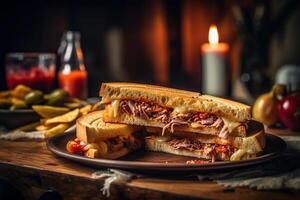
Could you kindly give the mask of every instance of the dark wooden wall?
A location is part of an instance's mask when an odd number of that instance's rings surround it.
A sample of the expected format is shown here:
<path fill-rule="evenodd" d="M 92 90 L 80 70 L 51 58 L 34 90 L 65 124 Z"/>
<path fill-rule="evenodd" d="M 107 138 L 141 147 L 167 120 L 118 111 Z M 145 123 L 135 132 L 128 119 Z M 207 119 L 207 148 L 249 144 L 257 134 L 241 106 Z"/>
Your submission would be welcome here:
<path fill-rule="evenodd" d="M 84 53 L 86 66 L 89 73 L 89 90 L 90 96 L 96 96 L 101 82 L 106 81 L 131 81 L 167 85 L 195 90 L 199 90 L 201 79 L 200 50 L 201 44 L 208 41 L 208 28 L 213 22 L 218 25 L 221 41 L 229 43 L 230 49 L 229 58 L 232 78 L 237 77 L 239 68 L 240 46 L 239 39 L 232 15 L 232 5 L 240 1 L 226 0 L 207 0 L 203 1 L 191 0 L 147 0 L 143 1 L 135 0 L 121 1 L 123 0 L 101 1 L 92 0 L 82 1 L 61 1 L 37 0 L 33 1 L 19 2 L 12 0 L 6 4 L 2 4 L 0 10 L 0 89 L 5 89 L 5 53 L 17 51 L 56 52 L 60 42 L 60 38 L 65 30 L 76 30 L 81 32 L 81 42 Z M 276 40 L 272 45 L 270 57 L 273 74 L 281 63 L 289 62 L 300 63 L 298 46 L 300 39 L 296 36 L 298 32 L 292 27 L 299 23 L 299 8 L 284 28 L 283 34 L 274 36 Z M 116 47 L 122 52 L 117 63 L 111 63 L 111 54 L 107 46 L 110 40 L 122 42 Z M 271 0 L 272 7 L 280 7 L 279 0 Z"/>

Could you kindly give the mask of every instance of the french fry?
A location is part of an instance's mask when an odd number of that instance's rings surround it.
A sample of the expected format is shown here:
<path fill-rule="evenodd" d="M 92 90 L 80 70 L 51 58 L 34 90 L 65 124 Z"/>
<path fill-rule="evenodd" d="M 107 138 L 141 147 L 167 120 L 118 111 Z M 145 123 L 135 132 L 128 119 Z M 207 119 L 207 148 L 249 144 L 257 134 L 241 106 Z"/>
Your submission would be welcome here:
<path fill-rule="evenodd" d="M 85 115 L 89 113 L 92 109 L 92 105 L 88 104 L 90 105 L 83 106 L 85 107 L 80 108 L 80 113 L 81 115 Z"/>
<path fill-rule="evenodd" d="M 54 127 L 55 125 L 56 127 L 56 124 L 48 125 L 40 124 L 42 125 L 38 125 L 38 126 L 34 128 L 38 131 L 43 131 L 48 130 Z"/>
<path fill-rule="evenodd" d="M 30 92 L 32 91 L 32 89 L 24 85 L 18 85 L 18 86 L 14 88 L 14 89 L 11 93 L 12 96 L 17 98 L 22 99 L 24 100 L 25 96 Z"/>
<path fill-rule="evenodd" d="M 73 109 L 78 108 L 82 106 L 81 103 L 75 102 L 66 102 L 68 103 L 64 103 L 63 105 L 68 108 Z"/>
<path fill-rule="evenodd" d="M 40 123 L 44 125 L 45 125 L 45 123 L 47 119 L 46 118 L 42 118 L 41 120 L 40 118 Z"/>
<path fill-rule="evenodd" d="M 100 101 L 98 102 L 92 106 L 92 110 L 90 111 L 95 111 L 104 109 L 104 104 Z"/>
<path fill-rule="evenodd" d="M 28 108 L 28 107 L 24 100 L 14 97 L 10 97 L 9 100 L 10 100 L 12 105 L 11 105 L 9 109 L 12 111 L 19 109 L 23 109 Z"/>
<path fill-rule="evenodd" d="M 71 111 L 59 116 L 56 116 L 56 117 L 44 120 L 44 125 L 56 124 L 61 123 L 69 123 L 75 121 L 79 115 L 79 109 L 75 109 Z"/>
<path fill-rule="evenodd" d="M 50 118 L 55 117 L 66 113 L 70 110 L 68 108 L 62 107 L 58 107 L 42 105 L 36 105 L 32 106 L 32 108 L 36 113 L 42 117 L 46 118 Z"/>
<path fill-rule="evenodd" d="M 13 105 L 22 104 L 26 104 L 24 100 L 14 97 L 10 97 L 12 98 L 9 98 L 11 102 Z"/>
<path fill-rule="evenodd" d="M 49 138 L 59 134 L 63 134 L 65 130 L 66 130 L 72 125 L 69 123 L 61 123 L 63 124 L 59 124 L 50 129 L 46 131 L 45 136 L 45 138 Z"/>
<path fill-rule="evenodd" d="M 83 101 L 77 98 L 74 98 L 70 97 L 68 100 L 68 102 L 73 103 L 80 103 Z"/>

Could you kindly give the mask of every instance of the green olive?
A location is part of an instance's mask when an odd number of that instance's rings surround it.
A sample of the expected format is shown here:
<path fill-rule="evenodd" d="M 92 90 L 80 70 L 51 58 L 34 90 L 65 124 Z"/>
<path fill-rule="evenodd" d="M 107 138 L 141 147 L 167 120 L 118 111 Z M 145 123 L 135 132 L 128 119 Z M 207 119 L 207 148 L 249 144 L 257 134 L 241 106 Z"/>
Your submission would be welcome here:
<path fill-rule="evenodd" d="M 49 94 L 44 97 L 46 100 L 47 98 L 47 103 L 45 104 L 50 105 L 57 105 L 61 104 L 66 100 L 67 100 L 69 96 L 67 92 L 65 90 L 61 89 L 57 89 L 55 90 Z"/>
<path fill-rule="evenodd" d="M 11 112 L 12 111 L 20 109 L 24 109 L 28 108 L 26 104 L 24 103 L 18 103 L 20 104 L 15 104 L 11 106 L 10 107 Z"/>
<path fill-rule="evenodd" d="M 49 94 L 45 94 L 44 97 L 45 101 L 46 100 L 50 99 L 51 95 Z"/>
<path fill-rule="evenodd" d="M 33 105 L 42 103 L 44 100 L 44 96 L 43 92 L 36 90 L 33 91 L 29 93 L 25 96 L 25 102 L 30 105 Z"/>
<path fill-rule="evenodd" d="M 9 99 L 0 99 L 0 108 L 3 109 L 10 107 L 12 103 L 11 102 Z"/>
<path fill-rule="evenodd" d="M 64 90 L 60 88 L 61 89 L 57 89 L 53 91 L 49 94 L 51 97 L 56 97 L 61 96 L 68 97 L 69 96 L 67 92 Z"/>

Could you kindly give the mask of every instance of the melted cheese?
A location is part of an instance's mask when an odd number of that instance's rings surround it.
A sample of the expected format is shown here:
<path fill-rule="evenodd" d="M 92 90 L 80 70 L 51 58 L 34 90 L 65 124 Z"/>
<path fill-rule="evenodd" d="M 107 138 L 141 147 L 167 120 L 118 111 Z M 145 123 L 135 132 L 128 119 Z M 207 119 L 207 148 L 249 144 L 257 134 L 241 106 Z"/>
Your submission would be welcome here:
<path fill-rule="evenodd" d="M 120 101 L 118 100 L 113 100 L 111 104 L 112 108 L 112 113 L 113 117 L 117 117 L 119 108 Z"/>
<path fill-rule="evenodd" d="M 201 124 L 196 122 L 192 122 L 191 125 L 192 128 L 198 128 L 203 126 Z"/>
<path fill-rule="evenodd" d="M 236 122 L 229 120 L 225 118 L 222 118 L 222 119 L 224 123 L 224 127 L 225 125 L 228 129 L 229 133 L 230 133 L 236 128 L 242 124 L 240 122 Z"/>
<path fill-rule="evenodd" d="M 231 161 L 236 161 L 241 160 L 241 158 L 247 153 L 244 149 L 240 149 L 238 150 L 234 153 L 231 155 L 230 160 Z"/>
<path fill-rule="evenodd" d="M 110 118 L 113 117 L 113 110 L 111 104 L 109 105 L 107 105 L 105 110 L 107 113 L 107 114 Z"/>
<path fill-rule="evenodd" d="M 180 107 L 175 107 L 173 113 L 188 113 L 189 112 L 189 108 L 186 106 L 178 106 Z"/>
<path fill-rule="evenodd" d="M 156 139 L 158 142 L 166 142 L 170 140 L 171 138 L 168 136 L 157 136 Z"/>

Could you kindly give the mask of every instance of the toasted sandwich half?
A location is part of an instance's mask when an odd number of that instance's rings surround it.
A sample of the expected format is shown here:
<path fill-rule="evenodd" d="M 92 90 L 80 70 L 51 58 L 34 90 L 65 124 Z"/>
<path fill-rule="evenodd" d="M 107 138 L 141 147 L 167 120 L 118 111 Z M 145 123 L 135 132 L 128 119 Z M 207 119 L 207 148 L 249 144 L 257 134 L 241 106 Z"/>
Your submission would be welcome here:
<path fill-rule="evenodd" d="M 176 132 L 171 133 L 167 131 L 164 136 L 161 136 L 161 129 L 151 127 L 147 127 L 147 131 L 150 135 L 145 138 L 145 146 L 146 150 L 153 151 L 169 153 L 178 155 L 194 157 L 198 158 L 211 160 L 212 162 L 217 161 L 224 161 L 228 160 L 232 161 L 243 160 L 256 157 L 262 153 L 265 146 L 265 135 L 263 125 L 260 123 L 252 120 L 249 124 L 249 132 L 246 137 L 239 137 L 230 136 L 226 139 L 218 137 L 219 136 L 192 133 L 192 132 Z"/>
<path fill-rule="evenodd" d="M 202 95 L 196 92 L 193 92 L 158 86 L 132 83 L 103 83 L 99 93 L 102 98 L 102 103 L 106 104 L 103 116 L 104 122 L 113 122 L 137 125 L 151 127 L 158 127 L 162 129 L 162 134 L 169 130 L 171 132 L 179 131 L 190 132 L 213 135 L 223 138 L 227 138 L 231 136 L 247 137 L 247 133 L 248 123 L 251 117 L 250 107 L 244 104 L 224 99 L 206 95 Z"/>
<path fill-rule="evenodd" d="M 84 155 L 91 158 L 97 158 L 116 159 L 138 149 L 142 146 L 143 142 L 143 135 L 140 127 L 123 124 L 104 123 L 103 118 L 103 111 L 95 111 L 83 116 L 76 121 L 76 140 L 68 142 L 66 148 L 68 152 L 73 153 Z"/>

